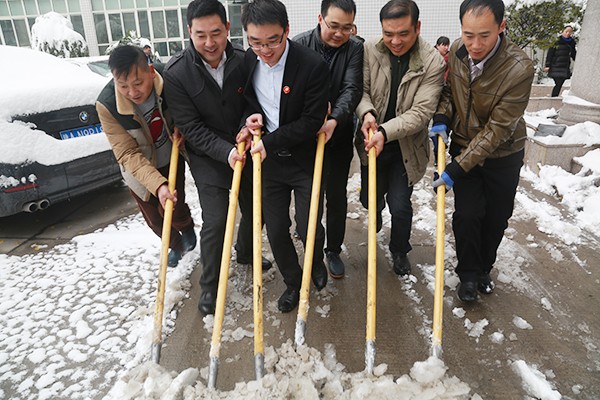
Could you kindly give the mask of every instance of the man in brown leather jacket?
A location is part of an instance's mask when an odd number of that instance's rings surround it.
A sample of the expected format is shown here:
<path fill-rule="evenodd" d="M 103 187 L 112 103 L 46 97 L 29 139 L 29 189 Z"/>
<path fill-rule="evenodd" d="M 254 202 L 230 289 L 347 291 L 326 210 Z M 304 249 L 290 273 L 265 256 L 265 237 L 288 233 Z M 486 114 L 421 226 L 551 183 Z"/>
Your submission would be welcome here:
<path fill-rule="evenodd" d="M 445 185 L 447 189 L 454 188 L 455 206 L 453 225 L 458 262 L 456 271 L 461 281 L 457 296 L 463 301 L 476 301 L 478 292 L 489 294 L 495 289 L 490 273 L 496 258 L 496 253 L 513 210 L 520 169 L 523 163 L 526 129 L 523 115 L 529 98 L 534 72 L 532 62 L 525 53 L 505 36 L 504 3 L 500 0 L 465 0 L 460 7 L 462 35 L 450 48 L 449 67 L 450 73 L 434 118 L 434 125 L 430 134 L 436 144 L 436 135 L 451 131 L 450 153 L 452 160 L 441 177 L 434 181 L 433 186 Z"/>

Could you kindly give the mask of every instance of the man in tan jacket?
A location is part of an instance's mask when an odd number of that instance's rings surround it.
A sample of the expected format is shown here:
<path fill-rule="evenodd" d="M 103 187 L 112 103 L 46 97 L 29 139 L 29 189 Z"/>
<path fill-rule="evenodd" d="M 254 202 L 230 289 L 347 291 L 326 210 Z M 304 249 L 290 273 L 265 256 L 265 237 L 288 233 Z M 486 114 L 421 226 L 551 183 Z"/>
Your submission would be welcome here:
<path fill-rule="evenodd" d="M 502 0 L 464 0 L 460 7 L 462 36 L 451 45 L 449 60 L 449 75 L 435 116 L 432 137 L 451 131 L 451 144 L 449 149 L 452 160 L 440 178 L 434 181 L 433 187 L 444 185 L 448 189 L 454 187 L 455 211 L 453 215 L 453 225 L 458 263 L 456 271 L 461 281 L 457 296 L 464 302 L 476 301 L 478 291 L 485 294 L 493 293 L 494 285 L 490 273 L 496 258 L 496 253 L 513 210 L 520 169 L 523 163 L 526 129 L 523 115 L 529 99 L 534 72 L 532 63 L 528 56 L 505 36 L 504 4 Z"/>
<path fill-rule="evenodd" d="M 184 253 L 190 251 L 195 247 L 197 239 L 194 230 L 194 223 L 185 200 L 184 178 L 185 168 L 183 158 L 179 161 L 175 194 L 171 194 L 168 188 L 168 179 L 172 139 L 179 134 L 174 132 L 174 127 L 162 99 L 163 79 L 153 65 L 148 65 L 143 50 L 134 46 L 124 45 L 114 49 L 109 59 L 109 66 L 114 77 L 99 95 L 96 106 L 100 121 L 121 169 L 123 177 L 139 207 L 149 227 L 160 237 L 162 233 L 163 215 L 167 198 L 175 202 L 170 240 L 170 251 L 168 257 L 168 266 L 175 267 Z"/>
<path fill-rule="evenodd" d="M 411 200 L 413 187 L 424 175 L 429 158 L 428 124 L 434 114 L 442 88 L 445 66 L 444 60 L 435 48 L 420 38 L 419 9 L 413 0 L 391 0 L 380 10 L 383 38 L 367 41 L 364 47 L 364 82 L 362 99 L 357 108 L 356 113 L 362 123 L 361 129 L 362 135 L 358 134 L 356 145 L 362 163 L 361 172 L 361 202 L 366 208 L 368 204 L 368 169 L 366 165 L 366 151 L 375 146 L 377 153 L 377 200 L 378 216 L 377 231 L 381 229 L 381 212 L 385 206 L 384 195 L 392 215 L 391 234 L 389 249 L 393 257 L 393 271 L 400 276 L 410 274 L 411 267 L 407 254 L 412 248 L 409 242 L 413 214 Z M 368 139 L 369 128 L 374 132 L 372 139 Z"/>

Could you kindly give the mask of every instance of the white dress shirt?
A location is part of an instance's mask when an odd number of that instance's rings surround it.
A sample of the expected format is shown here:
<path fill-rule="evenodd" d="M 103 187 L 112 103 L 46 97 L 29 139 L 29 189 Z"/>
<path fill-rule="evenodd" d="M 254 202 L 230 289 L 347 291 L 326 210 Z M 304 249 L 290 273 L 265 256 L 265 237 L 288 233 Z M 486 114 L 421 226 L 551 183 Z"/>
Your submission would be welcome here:
<path fill-rule="evenodd" d="M 209 73 L 217 83 L 222 90 L 223 85 L 224 75 L 225 63 L 227 59 L 226 54 L 224 50 L 221 61 L 219 63 L 216 68 L 212 68 L 212 66 L 203 59 L 202 60 L 206 68 Z"/>
<path fill-rule="evenodd" d="M 267 132 L 274 132 L 279 126 L 280 104 L 282 89 L 282 85 L 286 61 L 289 51 L 289 46 L 286 39 L 285 45 L 286 47 L 279 61 L 272 68 L 257 56 L 259 62 L 255 70 L 253 77 L 253 83 L 257 99 L 262 108 L 266 118 L 265 125 Z"/>

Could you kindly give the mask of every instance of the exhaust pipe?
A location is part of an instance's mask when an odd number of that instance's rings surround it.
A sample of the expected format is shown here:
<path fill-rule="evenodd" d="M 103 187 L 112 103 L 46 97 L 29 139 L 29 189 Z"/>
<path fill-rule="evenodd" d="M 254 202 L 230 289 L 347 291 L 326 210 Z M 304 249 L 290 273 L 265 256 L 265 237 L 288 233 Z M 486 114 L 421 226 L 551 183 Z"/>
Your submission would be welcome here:
<path fill-rule="evenodd" d="M 49 207 L 50 203 L 51 202 L 47 199 L 42 199 L 37 202 L 37 206 L 39 210 L 44 210 Z"/>
<path fill-rule="evenodd" d="M 29 203 L 25 203 L 22 208 L 22 211 L 32 213 L 38 210 L 38 203 L 36 202 L 27 202 Z"/>

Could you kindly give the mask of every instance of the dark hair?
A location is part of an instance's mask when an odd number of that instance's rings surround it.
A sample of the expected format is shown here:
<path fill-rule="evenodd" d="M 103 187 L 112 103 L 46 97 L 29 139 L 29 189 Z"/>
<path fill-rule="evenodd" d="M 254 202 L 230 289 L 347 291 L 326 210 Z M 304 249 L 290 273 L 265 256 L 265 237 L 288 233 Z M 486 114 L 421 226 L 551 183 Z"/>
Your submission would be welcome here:
<path fill-rule="evenodd" d="M 461 24 L 464 16 L 466 12 L 470 11 L 477 15 L 481 15 L 487 8 L 491 11 L 497 24 L 500 26 L 504 18 L 505 7 L 503 0 L 464 0 L 461 5 L 459 11 L 459 16 Z"/>
<path fill-rule="evenodd" d="M 136 65 L 143 70 L 147 70 L 149 68 L 146 56 L 142 49 L 137 46 L 131 45 L 120 45 L 113 49 L 110 55 L 108 62 L 109 67 L 114 77 L 118 77 L 123 75 L 126 79 L 133 65 Z"/>
<path fill-rule="evenodd" d="M 285 5 L 278 0 L 255 0 L 252 2 L 245 4 L 242 8 L 241 20 L 244 30 L 247 30 L 248 24 L 263 25 L 276 24 L 285 29 L 289 26 L 289 21 Z"/>
<path fill-rule="evenodd" d="M 437 40 L 436 42 L 436 46 L 441 45 L 449 45 L 450 43 L 450 42 L 449 38 L 444 36 L 440 36 Z"/>
<path fill-rule="evenodd" d="M 194 0 L 189 3 L 187 10 L 187 15 L 186 17 L 188 26 L 191 27 L 193 19 L 209 16 L 216 15 L 220 18 L 224 25 L 228 24 L 227 23 L 227 18 L 225 9 L 222 3 L 218 0 Z"/>
<path fill-rule="evenodd" d="M 356 16 L 356 5 L 354 0 L 322 0 L 321 7 L 321 17 L 325 17 L 330 7 L 336 7 L 340 9 L 346 13 L 351 13 Z"/>
<path fill-rule="evenodd" d="M 385 19 L 396 19 L 404 17 L 409 16 L 411 17 L 412 25 L 416 28 L 419 18 L 419 9 L 417 5 L 414 1 L 410 0 L 391 0 L 384 5 L 380 12 L 380 23 Z"/>

